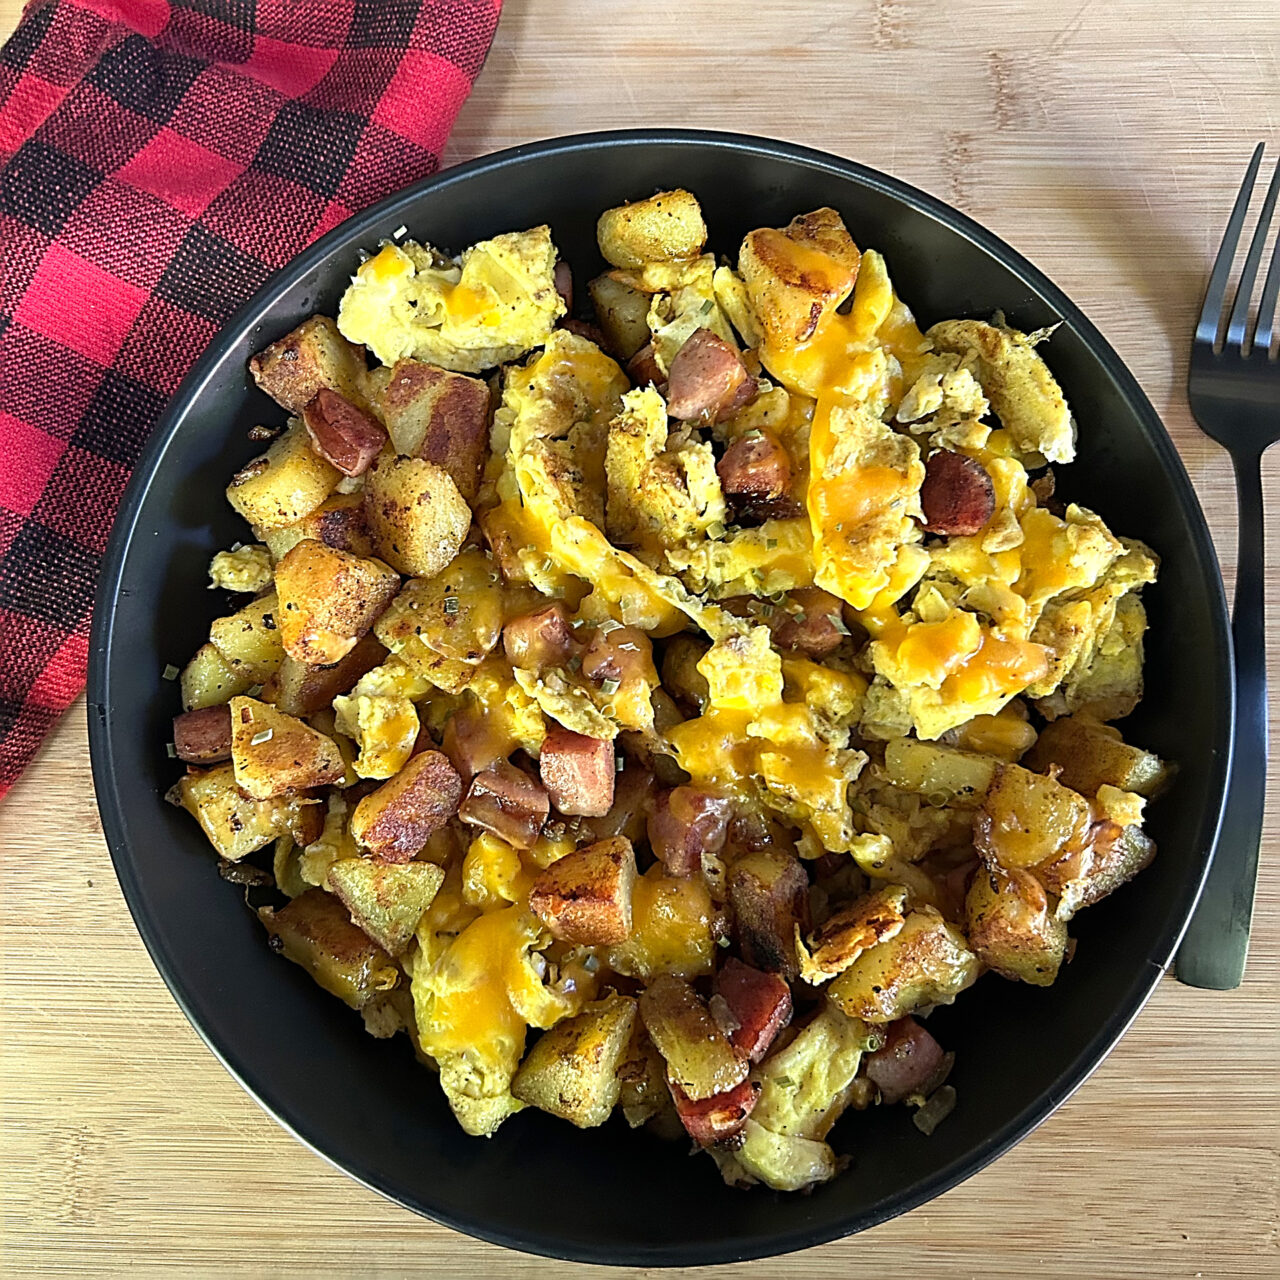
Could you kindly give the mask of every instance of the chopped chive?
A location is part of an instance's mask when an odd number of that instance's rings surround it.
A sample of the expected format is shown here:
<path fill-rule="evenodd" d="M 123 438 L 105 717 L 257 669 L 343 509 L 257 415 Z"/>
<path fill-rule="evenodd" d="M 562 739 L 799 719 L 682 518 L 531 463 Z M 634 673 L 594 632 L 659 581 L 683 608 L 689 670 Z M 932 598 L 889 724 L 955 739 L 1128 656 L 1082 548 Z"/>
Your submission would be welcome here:
<path fill-rule="evenodd" d="M 724 949 L 728 949 L 731 945 L 731 939 L 726 935 L 722 935 L 717 941 L 718 946 Z"/>
<path fill-rule="evenodd" d="M 753 428 L 748 430 L 742 434 L 741 438 L 747 440 L 752 440 L 761 438 L 763 434 L 761 430 Z"/>
<path fill-rule="evenodd" d="M 625 762 L 622 756 L 615 756 L 615 772 L 619 773 L 624 772 Z"/>
<path fill-rule="evenodd" d="M 724 537 L 726 530 L 726 526 L 722 523 L 717 521 L 708 526 L 707 533 L 710 538 L 717 540 Z"/>
<path fill-rule="evenodd" d="M 444 600 L 443 605 L 443 609 L 446 614 L 453 615 L 459 613 L 460 603 L 458 597 L 454 596 L 447 596 Z"/>
<path fill-rule="evenodd" d="M 778 544 L 778 540 L 775 538 L 766 538 L 766 550 L 773 550 L 777 548 Z"/>
<path fill-rule="evenodd" d="M 839 613 L 832 613 L 827 615 L 829 620 L 834 628 L 841 635 L 848 636 L 851 634 L 842 617 Z"/>
<path fill-rule="evenodd" d="M 165 666 L 162 673 L 162 679 L 169 681 L 176 679 L 180 673 L 180 669 L 175 665 L 170 663 Z"/>
<path fill-rule="evenodd" d="M 599 624 L 598 629 L 601 635 L 607 635 L 618 629 L 621 629 L 622 624 L 612 618 L 608 618 Z"/>
<path fill-rule="evenodd" d="M 803 610 L 799 610 L 791 616 L 797 625 L 802 625 L 806 620 L 806 614 Z"/>
<path fill-rule="evenodd" d="M 269 728 L 254 735 L 251 739 L 251 745 L 255 746 L 263 744 L 271 740 L 273 733 L 273 729 Z"/>
<path fill-rule="evenodd" d="M 607 696 L 611 696 L 617 693 L 620 687 L 620 683 L 618 679 L 612 678 L 607 678 L 601 681 L 600 687 L 603 693 Z"/>
<path fill-rule="evenodd" d="M 407 226 L 401 225 L 393 231 L 392 236 L 394 240 L 398 240 L 404 237 L 407 233 Z"/>
<path fill-rule="evenodd" d="M 257 698 L 263 691 L 263 686 L 260 684 L 256 684 L 249 687 L 245 692 L 245 696 L 253 698 Z"/>
<path fill-rule="evenodd" d="M 713 300 L 707 299 L 709 300 L 704 301 L 700 310 L 700 315 L 709 315 L 714 308 L 715 304 Z"/>
<path fill-rule="evenodd" d="M 166 742 L 166 752 L 168 757 L 172 759 L 177 758 L 176 745 L 172 742 Z"/>

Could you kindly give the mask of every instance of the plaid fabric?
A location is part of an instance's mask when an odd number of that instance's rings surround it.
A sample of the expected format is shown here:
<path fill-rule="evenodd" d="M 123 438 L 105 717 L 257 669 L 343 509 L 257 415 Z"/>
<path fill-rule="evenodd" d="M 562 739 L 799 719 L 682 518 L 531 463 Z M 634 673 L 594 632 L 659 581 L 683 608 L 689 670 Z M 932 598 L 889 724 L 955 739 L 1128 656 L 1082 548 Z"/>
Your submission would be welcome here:
<path fill-rule="evenodd" d="M 84 685 L 91 604 L 98 565 L 124 484 L 160 409 L 220 324 L 279 266 L 357 209 L 436 169 L 447 134 L 485 58 L 502 0 L 33 0 L 0 56 L 0 694 L 0 797 L 28 763 L 49 727 Z"/>

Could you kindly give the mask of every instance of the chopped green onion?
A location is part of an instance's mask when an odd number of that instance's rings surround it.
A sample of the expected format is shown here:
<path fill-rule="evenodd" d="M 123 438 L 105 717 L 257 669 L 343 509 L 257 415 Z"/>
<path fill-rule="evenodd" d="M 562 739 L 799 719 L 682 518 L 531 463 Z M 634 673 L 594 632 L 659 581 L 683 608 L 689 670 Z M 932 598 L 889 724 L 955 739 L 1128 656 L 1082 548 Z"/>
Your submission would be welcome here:
<path fill-rule="evenodd" d="M 168 757 L 172 759 L 177 758 L 176 745 L 172 742 L 168 742 L 166 745 L 166 752 Z"/>
<path fill-rule="evenodd" d="M 254 735 L 251 739 L 251 745 L 255 746 L 263 744 L 271 740 L 273 734 L 273 730 L 270 727 Z"/>
<path fill-rule="evenodd" d="M 778 544 L 778 539 L 770 537 L 766 539 L 766 550 L 773 550 L 777 548 Z"/>
<path fill-rule="evenodd" d="M 444 600 L 443 605 L 444 613 L 454 615 L 459 612 L 460 602 L 457 596 L 447 596 Z"/>
<path fill-rule="evenodd" d="M 807 615 L 802 609 L 791 616 L 797 625 L 802 625 L 806 620 Z"/>
<path fill-rule="evenodd" d="M 602 681 L 600 686 L 603 693 L 607 696 L 611 696 L 617 693 L 620 687 L 620 683 L 618 679 L 612 678 L 607 678 Z"/>
<path fill-rule="evenodd" d="M 717 521 L 708 526 L 707 533 L 710 538 L 717 539 L 723 538 L 726 532 L 726 526 L 722 523 Z"/>
<path fill-rule="evenodd" d="M 176 679 L 180 673 L 180 669 L 176 666 L 170 663 L 165 666 L 162 673 L 162 679 L 169 681 Z"/>
<path fill-rule="evenodd" d="M 699 314 L 703 316 L 710 314 L 714 308 L 715 304 L 713 300 L 709 299 L 702 304 Z"/>
<path fill-rule="evenodd" d="M 253 698 L 257 698 L 263 691 L 263 686 L 260 684 L 256 684 L 249 687 L 245 692 L 245 696 Z"/>
<path fill-rule="evenodd" d="M 851 634 L 842 617 L 839 613 L 830 613 L 828 618 L 835 630 L 842 635 L 847 636 Z"/>
<path fill-rule="evenodd" d="M 622 627 L 621 623 L 611 618 L 607 618 L 599 624 L 598 629 L 601 635 L 607 635 Z"/>
<path fill-rule="evenodd" d="M 625 759 L 621 756 L 615 756 L 615 772 L 620 773 L 624 771 L 625 765 Z"/>
<path fill-rule="evenodd" d="M 717 941 L 717 945 L 722 948 L 727 949 L 731 946 L 731 939 L 726 935 L 722 935 Z"/>

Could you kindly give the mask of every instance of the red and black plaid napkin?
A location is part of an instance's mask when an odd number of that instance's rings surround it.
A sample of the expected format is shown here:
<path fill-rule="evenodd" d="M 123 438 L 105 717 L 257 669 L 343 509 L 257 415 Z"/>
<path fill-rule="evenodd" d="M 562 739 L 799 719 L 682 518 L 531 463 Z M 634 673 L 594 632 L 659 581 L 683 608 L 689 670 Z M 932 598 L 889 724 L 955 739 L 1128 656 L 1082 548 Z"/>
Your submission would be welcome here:
<path fill-rule="evenodd" d="M 354 211 L 437 168 L 443 144 L 490 46 L 502 0 L 33 0 L 0 56 L 0 797 L 12 785 L 52 724 L 84 685 L 92 591 L 118 500 L 150 429 L 184 374 L 225 319 L 278 267 Z"/>

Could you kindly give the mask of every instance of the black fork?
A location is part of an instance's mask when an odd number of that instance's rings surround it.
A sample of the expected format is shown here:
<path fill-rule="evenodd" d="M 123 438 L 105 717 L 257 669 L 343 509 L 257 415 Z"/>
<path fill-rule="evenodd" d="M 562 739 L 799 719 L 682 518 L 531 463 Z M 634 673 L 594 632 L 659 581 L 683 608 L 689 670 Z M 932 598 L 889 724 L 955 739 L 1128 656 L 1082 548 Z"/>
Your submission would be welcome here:
<path fill-rule="evenodd" d="M 1280 239 L 1272 254 L 1259 303 L 1256 327 L 1250 324 L 1251 299 L 1280 187 L 1280 164 L 1271 179 L 1228 317 L 1225 310 L 1228 278 L 1265 148 L 1261 142 L 1255 149 L 1214 265 L 1192 345 L 1188 388 L 1191 411 L 1201 429 L 1230 452 L 1235 470 L 1238 502 L 1238 560 L 1232 628 L 1237 692 L 1237 713 L 1227 801 L 1214 860 L 1201 899 L 1177 956 L 1176 969 L 1180 981 L 1200 988 L 1235 989 L 1242 980 L 1247 953 L 1265 804 L 1268 734 L 1264 610 L 1264 538 L 1261 460 L 1266 449 L 1280 437 L 1280 360 L 1272 351 L 1280 276 Z"/>

